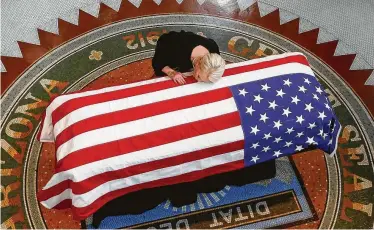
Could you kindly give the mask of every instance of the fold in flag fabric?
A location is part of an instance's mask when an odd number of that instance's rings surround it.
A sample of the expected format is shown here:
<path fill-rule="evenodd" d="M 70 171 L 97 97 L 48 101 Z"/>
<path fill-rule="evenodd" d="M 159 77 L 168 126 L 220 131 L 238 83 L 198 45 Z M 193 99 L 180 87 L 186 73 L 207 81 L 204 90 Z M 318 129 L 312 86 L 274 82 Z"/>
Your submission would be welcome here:
<path fill-rule="evenodd" d="M 125 85 L 58 96 L 47 106 L 38 138 L 42 142 L 55 142 L 56 154 L 56 169 L 54 175 L 38 194 L 39 201 L 47 208 L 71 208 L 75 218 L 79 220 L 85 219 L 109 201 L 125 194 L 143 189 L 196 180 L 212 175 L 239 169 L 313 148 L 318 148 L 331 155 L 335 153 L 341 127 L 321 86 L 314 75 L 305 56 L 300 53 L 286 53 L 248 61 L 227 65 L 222 79 L 214 84 L 197 82 L 191 77 L 187 79 L 187 85 L 178 85 L 166 78 L 161 78 Z"/>

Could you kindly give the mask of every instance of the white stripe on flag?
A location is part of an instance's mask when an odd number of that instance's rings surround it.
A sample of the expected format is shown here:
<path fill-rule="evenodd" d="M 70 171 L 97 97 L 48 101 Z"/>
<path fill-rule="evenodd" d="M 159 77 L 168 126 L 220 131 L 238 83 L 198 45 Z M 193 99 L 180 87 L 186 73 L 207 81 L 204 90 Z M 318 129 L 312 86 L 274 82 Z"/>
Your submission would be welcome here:
<path fill-rule="evenodd" d="M 250 72 L 246 72 L 235 75 L 235 77 L 226 77 L 213 84 L 207 83 L 196 83 L 182 86 L 139 95 L 127 98 L 110 101 L 86 106 L 76 110 L 67 115 L 56 123 L 54 127 L 54 135 L 56 136 L 66 128 L 79 121 L 95 116 L 108 113 L 122 110 L 166 100 L 204 92 L 216 89 L 233 86 L 239 84 L 277 76 L 287 74 L 303 73 L 313 75 L 313 73 L 310 67 L 297 63 L 292 63 L 283 65 L 262 69 Z"/>
<path fill-rule="evenodd" d="M 41 202 L 46 208 L 52 208 L 65 199 L 68 193 L 72 199 L 72 205 L 79 208 L 86 207 L 102 196 L 110 192 L 132 186 L 152 181 L 176 176 L 192 172 L 206 169 L 212 167 L 245 159 L 244 158 L 244 150 L 239 150 L 237 151 L 231 152 L 206 158 L 173 166 L 155 170 L 125 178 L 109 181 L 84 194 L 76 195 L 72 193 L 70 189 L 65 190 L 64 192 L 45 201 Z"/>
<path fill-rule="evenodd" d="M 160 82 L 170 80 L 169 78 L 165 77 L 162 78 L 157 78 L 139 82 L 117 86 L 103 88 L 103 89 L 94 90 L 83 92 L 69 94 L 65 95 L 62 95 L 58 97 L 47 107 L 46 111 L 46 115 L 43 126 L 41 132 L 41 142 L 53 142 L 54 140 L 53 136 L 54 137 L 53 133 L 48 133 L 49 128 L 51 130 L 53 129 L 52 122 L 52 117 L 50 116 L 52 112 L 64 103 L 72 99 L 87 96 L 100 94 L 108 92 L 111 92 L 128 88 Z"/>
<path fill-rule="evenodd" d="M 58 161 L 62 159 L 71 153 L 78 150 L 113 141 L 131 137 L 175 126 L 193 122 L 237 111 L 235 100 L 232 98 L 198 106 L 170 112 L 137 120 L 102 128 L 89 131 L 76 136 L 59 146 L 56 153 Z M 90 113 L 95 113 L 92 109 Z"/>
<path fill-rule="evenodd" d="M 54 174 L 45 187 L 43 188 L 44 190 L 56 185 L 61 182 L 69 179 L 75 182 L 79 182 L 96 175 L 110 171 L 114 171 L 136 165 L 170 157 L 181 155 L 195 151 L 200 150 L 241 140 L 244 140 L 244 134 L 241 126 L 237 126 L 231 128 L 198 136 L 158 146 L 113 157 L 93 162 L 79 166 L 78 167 Z"/>
<path fill-rule="evenodd" d="M 254 59 L 241 62 L 227 64 L 225 69 L 239 67 L 244 66 L 251 65 L 264 62 L 269 61 L 280 59 L 288 57 L 297 56 L 302 56 L 306 58 L 307 57 L 303 54 L 299 52 L 293 52 L 289 53 L 285 53 L 277 55 L 273 55 L 265 57 L 259 58 Z"/>
<path fill-rule="evenodd" d="M 78 98 L 91 95 L 99 94 L 107 92 L 110 92 L 127 88 L 137 87 L 137 86 L 150 84 L 152 83 L 165 81 L 170 80 L 167 76 L 162 78 L 157 78 L 139 82 L 117 86 L 109 87 L 96 90 L 74 93 L 66 95 L 62 95 L 55 99 L 52 104 L 48 107 L 49 111 L 53 111 L 65 102 L 70 100 L 74 98 Z M 301 53 L 294 52 L 292 53 L 286 53 L 278 55 L 274 55 L 257 59 L 250 60 L 236 63 L 227 64 L 225 68 L 228 69 L 234 68 L 236 67 L 250 65 L 262 62 L 285 58 L 285 57 L 298 56 L 305 56 Z"/>
<path fill-rule="evenodd" d="M 65 190 L 64 191 L 57 195 L 52 197 L 45 201 L 39 202 L 42 204 L 47 208 L 51 209 L 52 208 L 58 204 L 62 201 L 71 198 L 73 194 L 71 189 L 70 188 Z"/>
<path fill-rule="evenodd" d="M 42 127 L 40 139 L 45 142 L 54 142 L 54 137 L 52 131 L 53 127 L 52 123 L 52 119 L 50 115 L 53 111 L 65 102 L 70 100 L 74 98 L 84 97 L 85 96 L 98 94 L 106 92 L 110 92 L 122 89 L 134 87 L 163 81 L 170 80 L 166 77 L 162 78 L 152 79 L 145 81 L 137 82 L 135 83 L 118 86 L 104 88 L 102 89 L 84 92 L 80 92 L 67 95 L 62 95 L 57 98 L 47 107 L 46 112 L 47 115 L 44 120 L 44 124 Z M 235 67 L 249 65 L 254 64 L 265 61 L 269 61 L 294 56 L 305 56 L 300 53 L 285 53 L 283 54 L 270 56 L 259 59 L 256 59 L 238 63 L 234 63 L 226 65 L 226 69 L 234 68 Z"/>

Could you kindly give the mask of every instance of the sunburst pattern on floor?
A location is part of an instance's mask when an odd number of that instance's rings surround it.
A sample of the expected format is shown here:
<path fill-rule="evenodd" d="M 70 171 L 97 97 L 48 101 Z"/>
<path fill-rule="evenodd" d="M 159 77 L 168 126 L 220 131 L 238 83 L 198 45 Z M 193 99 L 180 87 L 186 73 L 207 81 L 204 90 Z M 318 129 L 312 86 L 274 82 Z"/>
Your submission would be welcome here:
<path fill-rule="evenodd" d="M 300 1 L 296 3 L 289 1 L 279 1 L 257 0 L 261 18 L 272 12 L 279 9 L 280 25 L 300 17 L 299 26 L 299 33 L 306 32 L 319 27 L 317 44 L 340 39 L 334 54 L 336 56 L 351 54 L 356 54 L 354 61 L 350 68 L 351 70 L 372 69 L 374 64 L 369 61 L 373 59 L 371 49 L 374 45 L 369 38 L 374 31 L 365 21 L 371 21 L 372 17 L 370 13 L 370 9 L 374 9 L 374 5 L 367 3 L 353 4 L 341 3 L 335 6 L 331 3 L 327 2 L 323 3 L 316 3 L 312 1 Z M 3 18 L 2 22 L 3 30 L 2 44 L 1 51 L 3 56 L 16 57 L 22 57 L 22 53 L 16 41 L 39 45 L 41 45 L 37 28 L 57 35 L 59 34 L 59 19 L 76 25 L 80 24 L 79 15 L 83 12 L 97 18 L 103 5 L 118 11 L 121 7 L 122 0 L 85 0 L 83 1 L 50 1 L 48 4 L 30 1 L 26 1 L 17 3 L 7 3 L 3 5 Z M 245 10 L 256 2 L 256 0 L 196 0 L 196 4 L 204 5 L 210 3 L 223 8 L 229 12 L 236 9 Z M 139 0 L 125 0 L 138 8 L 147 1 Z M 334 9 L 327 14 L 323 12 L 320 14 L 317 9 L 329 8 L 330 6 Z M 366 84 L 374 84 L 374 76 L 373 74 Z M 161 0 L 152 0 L 156 4 L 166 4 Z M 2 73 L 6 71 L 6 67 L 0 63 Z M 180 5 L 185 0 L 172 0 Z M 340 18 L 341 12 L 346 12 L 344 18 Z M 344 19 L 346 22 L 340 24 L 338 19 Z M 37 13 L 32 9 L 39 8 Z M 14 17 L 11 15 L 19 15 L 19 17 Z M 337 22 L 331 23 L 327 21 L 336 21 Z M 363 39 L 360 43 L 360 35 Z M 362 16 L 356 17 L 357 13 Z M 309 6 L 310 10 L 306 10 Z"/>

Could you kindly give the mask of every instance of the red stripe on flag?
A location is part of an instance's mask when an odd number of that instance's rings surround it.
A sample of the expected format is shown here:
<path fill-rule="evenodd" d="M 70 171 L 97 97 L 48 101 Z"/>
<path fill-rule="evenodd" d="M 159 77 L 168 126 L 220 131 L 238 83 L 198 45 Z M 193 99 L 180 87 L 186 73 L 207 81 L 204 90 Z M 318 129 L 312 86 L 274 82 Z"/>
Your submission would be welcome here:
<path fill-rule="evenodd" d="M 57 163 L 56 172 L 60 172 L 92 162 L 128 153 L 142 150 L 193 137 L 230 128 L 232 127 L 239 126 L 241 123 L 240 117 L 238 112 L 234 112 L 207 119 L 197 121 L 147 133 L 102 144 L 82 149 L 71 153 Z"/>
<path fill-rule="evenodd" d="M 176 184 L 183 182 L 189 182 L 204 178 L 205 177 L 217 174 L 236 170 L 244 168 L 244 160 L 239 160 L 241 161 L 232 162 L 222 165 L 220 165 L 203 170 L 189 173 L 174 177 L 168 178 L 163 179 L 142 184 L 136 187 L 131 187 L 127 189 L 113 191 L 101 197 L 88 206 L 83 208 L 79 208 L 74 211 L 75 207 L 72 207 L 75 218 L 82 220 L 86 218 L 95 212 L 107 202 L 116 198 L 124 194 L 142 189 L 158 187 L 169 185 Z"/>
<path fill-rule="evenodd" d="M 98 199 L 88 206 L 79 208 L 72 206 L 73 215 L 76 220 L 83 220 L 95 212 L 106 203 L 116 198 L 129 193 L 143 189 L 165 186 L 169 185 L 176 184 L 183 182 L 189 182 L 204 178 L 205 177 L 217 174 L 236 170 L 244 168 L 244 160 L 232 162 L 225 164 L 216 166 L 206 169 L 168 178 L 157 180 L 126 188 L 118 190 L 112 191 L 102 196 Z"/>
<path fill-rule="evenodd" d="M 244 168 L 244 160 L 239 160 L 241 161 L 231 162 L 226 164 L 220 165 L 203 170 L 189 173 L 174 177 L 168 178 L 163 179 L 142 184 L 137 187 L 138 188 L 130 187 L 129 189 L 117 190 L 109 193 L 103 196 L 95 201 L 90 205 L 84 208 L 80 208 L 75 211 L 75 207 L 72 208 L 74 217 L 79 220 L 83 220 L 92 214 L 109 201 L 128 193 L 142 189 L 158 187 L 169 185 L 176 184 L 183 182 L 189 182 L 204 178 L 205 177 L 217 174 L 236 170 Z"/>
<path fill-rule="evenodd" d="M 68 199 L 64 200 L 58 204 L 53 208 L 57 209 L 64 209 L 71 208 L 72 206 L 72 201 L 71 199 Z"/>
<path fill-rule="evenodd" d="M 245 72 L 248 72 L 256 70 L 263 69 L 290 63 L 299 63 L 304 65 L 309 66 L 309 64 L 305 56 L 299 55 L 294 55 L 296 56 L 291 56 L 279 59 L 271 60 L 253 64 L 238 67 L 227 69 L 225 70 L 224 75 L 225 76 L 229 76 Z"/>
<path fill-rule="evenodd" d="M 52 113 L 52 118 L 53 124 L 57 123 L 61 119 L 68 114 L 82 107 L 96 104 L 115 100 L 122 99 L 134 96 L 167 89 L 173 88 L 180 86 L 172 81 L 161 81 L 163 82 L 158 82 L 145 85 L 138 86 L 130 88 L 103 93 L 87 96 L 72 99 L 64 103 L 54 111 Z M 186 84 L 196 83 L 196 80 L 193 78 L 186 78 Z"/>
<path fill-rule="evenodd" d="M 70 186 L 73 182 L 70 180 L 66 180 L 57 184 L 50 188 L 46 189 L 44 189 L 38 192 L 37 197 L 39 201 L 44 201 L 49 199 L 60 194 L 67 189 L 70 189 Z M 54 207 L 51 208 L 55 208 L 57 205 Z"/>
<path fill-rule="evenodd" d="M 233 97 L 229 88 L 223 88 L 215 90 L 187 96 L 150 104 L 119 111 L 96 116 L 77 122 L 63 130 L 56 138 L 56 148 L 75 136 L 93 130 L 111 126 L 123 123 L 170 112 L 193 107 L 218 101 L 227 99 Z"/>
<path fill-rule="evenodd" d="M 100 174 L 96 175 L 85 180 L 79 182 L 75 182 L 68 180 L 62 182 L 50 188 L 41 191 L 38 195 L 38 199 L 42 201 L 46 200 L 63 192 L 67 188 L 71 188 L 74 194 L 82 194 L 87 192 L 109 181 L 128 177 L 155 170 L 178 165 L 185 163 L 194 161 L 235 151 L 244 149 L 244 141 L 237 141 L 230 143 L 201 150 L 190 152 L 190 153 L 153 161 L 132 166 L 122 169 L 115 171 L 110 171 Z"/>
<path fill-rule="evenodd" d="M 53 124 L 57 123 L 61 119 L 68 114 L 80 108 L 91 105 L 114 100 L 121 99 L 133 96 L 149 93 L 180 86 L 176 84 L 172 81 L 164 81 L 162 82 L 152 83 L 147 85 L 143 85 L 130 88 L 104 93 L 81 97 L 72 99 L 64 103 L 54 111 L 52 113 L 52 118 Z M 308 65 L 308 61 L 304 56 L 300 55 L 296 55 L 279 59 L 271 60 L 263 62 L 237 67 L 226 69 L 224 73 L 224 77 L 225 77 L 237 74 L 271 67 L 289 63 L 298 63 Z M 191 77 L 186 79 L 187 84 L 196 83 L 196 80 Z"/>

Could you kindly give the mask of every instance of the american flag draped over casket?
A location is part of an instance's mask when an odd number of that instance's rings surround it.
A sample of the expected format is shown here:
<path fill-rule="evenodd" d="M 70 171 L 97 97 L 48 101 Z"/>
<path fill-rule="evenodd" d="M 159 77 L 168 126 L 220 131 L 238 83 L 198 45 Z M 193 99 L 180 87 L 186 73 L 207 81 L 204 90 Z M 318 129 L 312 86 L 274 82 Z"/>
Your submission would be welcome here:
<path fill-rule="evenodd" d="M 192 77 L 187 79 L 187 84 L 181 86 L 166 78 L 155 79 L 132 84 L 64 95 L 55 98 L 47 108 L 39 134 L 39 141 L 44 142 L 55 142 L 56 152 L 56 172 L 38 195 L 39 201 L 47 208 L 71 208 L 76 219 L 84 219 L 93 213 L 110 200 L 128 193 L 142 189 L 196 180 L 214 174 L 235 170 L 296 153 L 310 147 L 318 148 L 330 154 L 334 154 L 337 147 L 337 139 L 341 127 L 321 86 L 314 75 L 305 56 L 299 53 L 288 53 L 249 61 L 227 65 L 223 78 L 217 83 L 197 83 Z"/>

